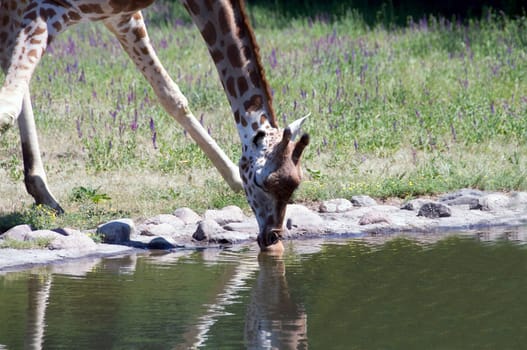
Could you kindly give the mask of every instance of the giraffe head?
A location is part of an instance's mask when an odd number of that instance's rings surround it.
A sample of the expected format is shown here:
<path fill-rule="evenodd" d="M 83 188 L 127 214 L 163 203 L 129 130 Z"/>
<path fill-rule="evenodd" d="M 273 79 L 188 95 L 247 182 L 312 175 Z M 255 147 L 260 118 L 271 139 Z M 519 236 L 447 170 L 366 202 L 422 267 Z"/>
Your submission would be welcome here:
<path fill-rule="evenodd" d="M 295 140 L 301 126 L 305 119 L 304 117 L 282 130 L 265 125 L 260 127 L 253 135 L 249 144 L 245 144 L 243 148 L 244 151 L 240 161 L 240 172 L 249 204 L 254 212 L 259 226 L 258 243 L 262 250 L 278 250 L 283 249 L 281 243 L 286 207 L 294 192 L 298 187 L 302 179 L 302 172 L 300 164 L 300 159 L 303 151 L 309 142 L 309 134 L 303 134 L 298 141 Z"/>

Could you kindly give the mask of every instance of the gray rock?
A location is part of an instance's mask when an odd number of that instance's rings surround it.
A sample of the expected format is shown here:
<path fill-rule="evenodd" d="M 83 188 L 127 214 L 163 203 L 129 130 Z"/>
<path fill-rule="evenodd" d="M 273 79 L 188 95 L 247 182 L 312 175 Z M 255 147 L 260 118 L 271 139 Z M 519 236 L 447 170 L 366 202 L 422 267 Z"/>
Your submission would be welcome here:
<path fill-rule="evenodd" d="M 72 249 L 80 251 L 89 251 L 97 249 L 97 244 L 89 237 L 85 234 L 79 231 L 71 229 L 64 229 L 63 231 L 67 233 L 66 235 L 60 234 L 54 239 L 52 241 L 49 246 L 50 249 Z"/>
<path fill-rule="evenodd" d="M 287 205 L 285 217 L 286 226 L 289 230 L 314 231 L 318 231 L 323 229 L 324 225 L 324 221 L 319 214 L 313 211 L 302 205 L 295 204 Z"/>
<path fill-rule="evenodd" d="M 210 219 L 206 219 L 199 222 L 196 230 L 192 236 L 192 238 L 198 241 L 202 241 L 208 239 L 213 236 L 213 235 L 224 231 L 222 227 L 214 220 Z"/>
<path fill-rule="evenodd" d="M 111 243 L 115 244 L 128 242 L 130 240 L 130 236 L 135 233 L 135 227 L 134 222 L 130 219 L 120 219 L 118 220 L 113 220 L 98 226 L 96 233 L 102 235 L 104 243 Z"/>
<path fill-rule="evenodd" d="M 200 216 L 191 209 L 186 207 L 176 209 L 172 214 L 182 220 L 185 224 L 195 224 L 202 220 L 201 216 Z"/>
<path fill-rule="evenodd" d="M 336 198 L 338 199 L 333 199 L 324 201 L 320 204 L 319 209 L 320 212 L 325 213 L 339 213 L 347 211 L 352 209 L 353 208 L 353 204 L 348 200 L 343 198 Z"/>
<path fill-rule="evenodd" d="M 63 237 L 67 237 L 66 236 L 60 233 L 50 230 L 36 230 L 27 234 L 25 238 L 26 241 L 31 241 L 41 239 L 46 239 L 53 240 L 57 238 Z"/>
<path fill-rule="evenodd" d="M 359 221 L 359 225 L 367 225 L 381 223 L 391 224 L 392 222 L 386 213 L 373 210 L 375 211 L 370 211 L 366 213 L 361 217 Z"/>
<path fill-rule="evenodd" d="M 179 229 L 184 227 L 185 226 L 185 222 L 178 217 L 174 215 L 170 214 L 161 214 L 153 217 L 145 221 L 145 224 L 166 225 L 170 225 L 174 229 Z"/>
<path fill-rule="evenodd" d="M 135 232 L 137 235 L 144 236 L 154 236 L 154 235 L 150 230 L 152 226 L 154 226 L 153 224 L 149 224 L 141 223 L 143 224 L 138 224 L 135 228 Z"/>
<path fill-rule="evenodd" d="M 152 236 L 170 236 L 174 234 L 176 230 L 171 224 L 165 223 L 160 223 L 162 224 L 153 225 L 149 225 L 141 226 L 141 230 L 140 233 L 141 235 Z"/>
<path fill-rule="evenodd" d="M 212 234 L 208 237 L 208 241 L 213 243 L 228 244 L 233 244 L 237 243 L 251 239 L 255 239 L 257 235 L 256 233 L 241 232 L 229 231 L 222 231 L 220 232 L 216 232 Z"/>
<path fill-rule="evenodd" d="M 223 227 L 225 230 L 230 231 L 244 232 L 251 233 L 256 233 L 260 230 L 259 229 L 256 219 L 252 218 L 252 219 L 241 222 L 231 223 L 224 226 Z"/>
<path fill-rule="evenodd" d="M 351 201 L 352 204 L 356 207 L 364 207 L 373 206 L 377 205 L 376 201 L 372 198 L 370 196 L 364 195 L 355 195 L 357 196 L 352 196 Z"/>
<path fill-rule="evenodd" d="M 451 209 L 447 206 L 444 204 L 436 202 L 430 202 L 423 204 L 419 210 L 417 216 L 423 216 L 429 218 L 450 217 L 451 215 Z"/>
<path fill-rule="evenodd" d="M 441 201 L 442 203 L 450 206 L 459 205 L 467 205 L 472 206 L 478 203 L 479 197 L 468 195 L 464 196 L 463 196 L 451 199 Z"/>
<path fill-rule="evenodd" d="M 23 225 L 18 225 L 13 227 L 1 235 L 0 236 L 1 237 L 6 239 L 10 239 L 18 241 L 24 241 L 27 234 L 28 234 L 33 231 L 32 230 L 30 226 L 31 225 L 21 224 Z"/>
<path fill-rule="evenodd" d="M 174 241 L 166 237 L 157 237 L 153 239 L 147 244 L 147 249 L 168 250 L 173 249 L 176 247 Z"/>
<path fill-rule="evenodd" d="M 401 209 L 405 210 L 416 211 L 420 209 L 423 204 L 431 202 L 429 200 L 419 199 L 413 199 L 404 203 L 401 207 Z"/>
<path fill-rule="evenodd" d="M 523 209 L 523 210 L 527 209 L 527 193 L 525 192 L 513 192 L 510 197 L 509 206 L 510 208 L 519 209 Z"/>
<path fill-rule="evenodd" d="M 468 198 L 478 198 L 484 196 L 486 193 L 482 191 L 475 189 L 463 189 L 450 193 L 445 194 L 437 199 L 441 202 L 448 202 L 457 200 L 465 197 Z M 468 203 L 463 203 L 466 204 L 470 204 Z"/>
<path fill-rule="evenodd" d="M 438 201 L 444 204 L 452 206 L 457 205 L 468 205 L 471 207 L 477 204 L 479 198 L 485 195 L 484 191 L 469 189 L 463 189 L 452 193 L 448 193 L 443 195 L 439 197 Z"/>
<path fill-rule="evenodd" d="M 479 209 L 483 211 L 492 211 L 502 209 L 508 207 L 510 203 L 510 199 L 508 196 L 498 193 L 493 193 L 484 196 L 478 199 L 478 201 L 473 203 L 470 207 L 470 209 Z"/>
<path fill-rule="evenodd" d="M 204 215 L 204 220 L 213 220 L 217 222 L 221 226 L 234 222 L 242 222 L 245 220 L 245 216 L 240 208 L 236 206 L 228 206 L 219 210 L 207 210 Z"/>

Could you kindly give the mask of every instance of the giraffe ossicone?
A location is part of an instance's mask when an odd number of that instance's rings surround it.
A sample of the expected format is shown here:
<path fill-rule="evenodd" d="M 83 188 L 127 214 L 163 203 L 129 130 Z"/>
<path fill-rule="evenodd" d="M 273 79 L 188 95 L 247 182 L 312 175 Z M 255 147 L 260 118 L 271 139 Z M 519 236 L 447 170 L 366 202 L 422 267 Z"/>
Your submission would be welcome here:
<path fill-rule="evenodd" d="M 238 168 L 233 164 L 191 113 L 186 98 L 161 64 L 152 46 L 140 11 L 151 4 L 154 0 L 26 0 L 14 1 L 0 0 L 0 62 L 6 77 L 0 92 L 0 132 L 18 119 L 24 163 L 24 179 L 27 190 L 39 204 L 45 204 L 61 212 L 62 208 L 49 190 L 40 154 L 29 90 L 30 79 L 39 61 L 54 38 L 69 27 L 83 21 L 101 21 L 116 37 L 123 48 L 149 82 L 165 110 L 186 129 L 233 189 L 243 188 L 259 225 L 258 242 L 262 250 L 279 249 L 286 206 L 302 179 L 300 158 L 309 141 L 309 136 L 304 135 L 295 141 L 305 117 L 282 130 L 278 126 L 272 106 L 272 96 L 264 72 L 257 43 L 242 1 L 236 0 L 181 0 L 203 37 L 229 100 L 242 146 L 242 154 Z"/>

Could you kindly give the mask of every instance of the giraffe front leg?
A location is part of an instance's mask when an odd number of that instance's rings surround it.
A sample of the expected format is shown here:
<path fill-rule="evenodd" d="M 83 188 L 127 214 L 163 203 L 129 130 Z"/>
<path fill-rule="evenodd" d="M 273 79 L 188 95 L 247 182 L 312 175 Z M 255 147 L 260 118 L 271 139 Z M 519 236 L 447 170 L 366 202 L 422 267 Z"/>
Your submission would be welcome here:
<path fill-rule="evenodd" d="M 63 210 L 49 190 L 44 169 L 41 158 L 33 113 L 29 93 L 29 85 L 31 77 L 36 67 L 52 38 L 69 25 L 65 22 L 64 9 L 51 2 L 36 2 L 26 7 L 22 22 L 18 28 L 14 47 L 12 48 L 8 66 L 4 68 L 6 72 L 5 82 L 0 90 L 0 132 L 13 124 L 18 118 L 24 164 L 24 180 L 28 193 L 33 196 L 37 204 L 44 204 L 61 213 Z"/>
<path fill-rule="evenodd" d="M 151 44 L 140 11 L 133 15 L 125 17 L 121 16 L 108 18 L 104 22 L 108 29 L 115 34 L 120 43 L 153 88 L 165 110 L 181 124 L 211 161 L 231 188 L 237 192 L 243 189 L 238 167 L 228 157 L 203 127 L 196 119 L 190 110 L 187 99 L 182 93 L 177 85 L 170 77 L 158 58 Z"/>
<path fill-rule="evenodd" d="M 31 102 L 29 89 L 24 96 L 22 110 L 18 119 L 24 166 L 24 180 L 27 191 L 35 200 L 36 204 L 40 204 L 45 205 L 53 209 L 59 213 L 63 213 L 64 211 L 49 189 L 45 172 L 41 158 L 35 122 Z"/>

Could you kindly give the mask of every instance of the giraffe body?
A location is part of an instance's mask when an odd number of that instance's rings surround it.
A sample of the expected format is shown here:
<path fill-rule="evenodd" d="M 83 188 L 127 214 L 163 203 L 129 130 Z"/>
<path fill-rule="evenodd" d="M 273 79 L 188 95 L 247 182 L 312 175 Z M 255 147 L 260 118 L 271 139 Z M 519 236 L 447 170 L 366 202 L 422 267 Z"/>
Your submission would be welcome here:
<path fill-rule="evenodd" d="M 63 211 L 49 190 L 41 160 L 31 104 L 29 89 L 30 80 L 36 66 L 54 38 L 69 27 L 82 21 L 101 21 L 117 38 L 124 49 L 151 85 L 163 106 L 189 133 L 212 161 L 232 188 L 237 188 L 241 182 L 259 224 L 260 232 L 258 241 L 262 249 L 279 246 L 286 205 L 301 180 L 300 157 L 309 140 L 307 135 L 294 142 L 300 123 L 282 130 L 278 128 L 273 111 L 270 90 L 263 71 L 255 38 L 246 16 L 243 3 L 238 1 L 181 0 L 185 6 L 202 35 L 217 69 L 232 110 L 242 145 L 242 155 L 238 170 L 194 118 L 188 106 L 188 101 L 163 67 L 151 45 L 140 10 L 151 4 L 153 0 L 124 1 L 120 0 L 0 0 L 0 42 L 7 43 L 0 46 L 0 65 L 6 74 L 5 82 L 0 90 L 0 132 L 18 120 L 20 130 L 24 163 L 26 188 L 38 203 L 49 205 L 59 211 Z"/>

